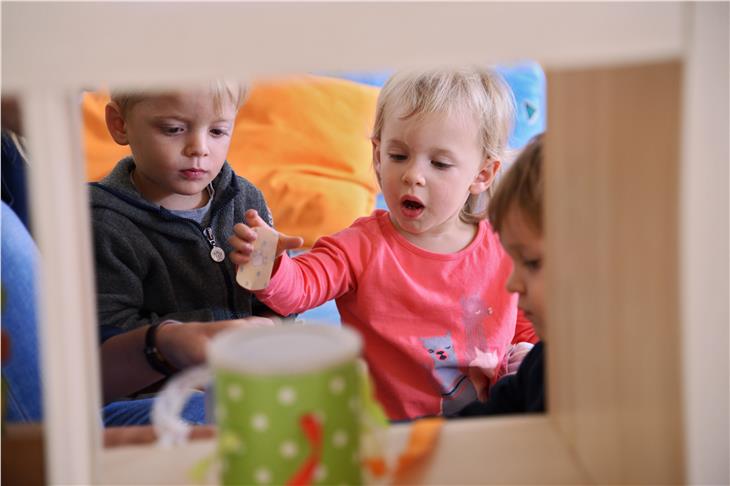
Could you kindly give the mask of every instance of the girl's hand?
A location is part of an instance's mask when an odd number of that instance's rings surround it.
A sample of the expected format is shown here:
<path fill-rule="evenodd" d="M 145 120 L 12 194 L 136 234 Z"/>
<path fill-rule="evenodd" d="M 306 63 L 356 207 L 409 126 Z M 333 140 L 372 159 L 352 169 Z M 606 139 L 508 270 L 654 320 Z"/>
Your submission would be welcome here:
<path fill-rule="evenodd" d="M 507 355 L 507 369 L 504 376 L 516 373 L 525 357 L 534 346 L 534 345 L 528 342 L 520 342 L 510 346 Z"/>
<path fill-rule="evenodd" d="M 253 243 L 256 239 L 257 235 L 253 228 L 260 226 L 267 226 L 258 214 L 256 210 L 248 209 L 245 214 L 247 225 L 242 223 L 237 223 L 233 228 L 233 234 L 228 241 L 234 249 L 229 255 L 232 262 L 237 265 L 242 265 L 247 263 L 251 260 L 251 256 L 253 252 Z M 278 233 L 279 236 L 276 253 L 276 257 L 278 257 L 287 250 L 299 248 L 303 245 L 303 238 L 289 236 L 282 233 Z"/>
<path fill-rule="evenodd" d="M 157 330 L 156 343 L 159 351 L 171 365 L 178 369 L 183 369 L 188 367 L 205 363 L 208 341 L 221 331 L 234 328 L 269 326 L 275 325 L 271 319 L 265 317 L 254 316 L 246 318 L 231 320 L 208 322 L 188 322 L 182 323 L 173 321 L 163 325 Z"/>

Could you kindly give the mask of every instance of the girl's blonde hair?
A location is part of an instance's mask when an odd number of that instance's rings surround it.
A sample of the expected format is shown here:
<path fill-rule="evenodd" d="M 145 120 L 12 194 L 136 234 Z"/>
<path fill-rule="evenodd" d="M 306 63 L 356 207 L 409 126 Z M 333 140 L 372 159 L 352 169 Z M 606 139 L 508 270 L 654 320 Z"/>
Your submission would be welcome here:
<path fill-rule="evenodd" d="M 485 158 L 492 161 L 501 160 L 506 148 L 509 136 L 512 130 L 515 110 L 515 103 L 513 93 L 501 76 L 492 69 L 479 67 L 462 67 L 458 68 L 440 68 L 396 73 L 384 85 L 377 100 L 376 113 L 372 138 L 380 140 L 386 117 L 391 115 L 397 110 L 403 110 L 402 120 L 428 113 L 473 113 L 478 121 L 481 146 Z M 486 218 L 486 206 L 492 190 L 491 185 L 485 193 L 469 196 L 459 215 L 464 222 L 475 223 Z"/>
<path fill-rule="evenodd" d="M 247 95 L 247 85 L 243 83 L 233 82 L 221 79 L 210 81 L 207 86 L 214 100 L 214 106 L 217 112 L 222 111 L 225 102 L 229 102 L 233 103 L 237 111 L 243 104 Z M 115 102 L 119 107 L 122 116 L 126 116 L 130 109 L 137 103 L 148 98 L 165 94 L 170 91 L 166 90 L 155 91 L 153 90 L 115 90 L 111 90 L 111 101 Z"/>

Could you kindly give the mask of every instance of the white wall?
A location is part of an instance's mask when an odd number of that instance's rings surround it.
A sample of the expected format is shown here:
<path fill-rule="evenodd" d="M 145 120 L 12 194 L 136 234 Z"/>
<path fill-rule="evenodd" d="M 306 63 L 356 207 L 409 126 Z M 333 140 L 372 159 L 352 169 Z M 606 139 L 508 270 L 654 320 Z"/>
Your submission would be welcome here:
<path fill-rule="evenodd" d="M 683 160 L 681 186 L 681 275 L 683 366 L 684 403 L 687 462 L 687 482 L 691 484 L 730 484 L 730 450 L 728 445 L 730 432 L 728 395 L 730 389 L 728 352 L 730 347 L 728 302 L 729 249 L 728 243 L 729 227 L 729 157 L 728 142 L 730 137 L 729 116 L 728 79 L 730 3 L 696 3 L 690 20 L 688 42 L 689 61 L 686 65 L 684 107 L 685 116 Z"/>

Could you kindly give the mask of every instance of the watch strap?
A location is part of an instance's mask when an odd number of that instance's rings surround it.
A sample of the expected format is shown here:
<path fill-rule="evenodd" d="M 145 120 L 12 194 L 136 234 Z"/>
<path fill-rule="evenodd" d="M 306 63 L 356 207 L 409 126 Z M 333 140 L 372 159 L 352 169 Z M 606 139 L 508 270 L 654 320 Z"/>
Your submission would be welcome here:
<path fill-rule="evenodd" d="M 144 354 L 149 365 L 158 372 L 166 376 L 170 376 L 174 374 L 179 370 L 167 361 L 163 354 L 158 350 L 156 343 L 156 337 L 158 329 L 166 324 L 173 323 L 178 323 L 178 321 L 167 320 L 150 325 L 147 330 L 145 336 L 145 341 Z"/>

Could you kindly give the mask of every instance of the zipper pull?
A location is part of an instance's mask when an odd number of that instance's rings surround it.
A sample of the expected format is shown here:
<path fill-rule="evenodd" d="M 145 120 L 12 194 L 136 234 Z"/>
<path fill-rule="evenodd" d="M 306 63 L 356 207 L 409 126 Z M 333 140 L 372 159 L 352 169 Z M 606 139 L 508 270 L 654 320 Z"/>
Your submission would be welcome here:
<path fill-rule="evenodd" d="M 218 247 L 211 227 L 206 227 L 203 231 L 203 233 L 206 238 L 211 246 L 210 256 L 212 260 L 218 263 L 222 262 L 225 258 L 225 253 L 222 248 Z"/>

